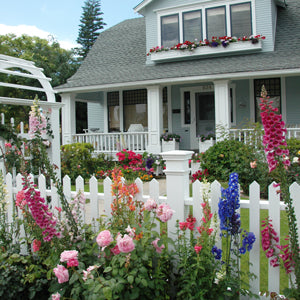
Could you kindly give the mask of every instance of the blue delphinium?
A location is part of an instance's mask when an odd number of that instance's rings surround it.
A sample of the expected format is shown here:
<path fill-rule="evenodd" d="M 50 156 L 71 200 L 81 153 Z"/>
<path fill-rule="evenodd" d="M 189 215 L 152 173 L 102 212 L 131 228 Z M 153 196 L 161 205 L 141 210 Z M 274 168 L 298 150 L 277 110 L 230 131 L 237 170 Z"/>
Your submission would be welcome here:
<path fill-rule="evenodd" d="M 226 231 L 230 235 L 236 234 L 240 232 L 240 214 L 236 210 L 240 208 L 239 194 L 238 173 L 231 173 L 229 180 L 229 185 L 227 189 L 222 189 L 222 197 L 219 202 L 219 209 L 220 227 L 221 231 Z"/>
<path fill-rule="evenodd" d="M 239 250 L 240 253 L 243 254 L 247 252 L 245 251 L 249 251 L 251 250 L 256 239 L 256 238 L 254 234 L 255 233 L 244 231 L 242 243 L 242 247 Z"/>
<path fill-rule="evenodd" d="M 217 248 L 218 247 L 214 246 L 213 247 L 211 251 L 214 256 L 216 260 L 220 260 L 222 257 L 222 250 Z"/>

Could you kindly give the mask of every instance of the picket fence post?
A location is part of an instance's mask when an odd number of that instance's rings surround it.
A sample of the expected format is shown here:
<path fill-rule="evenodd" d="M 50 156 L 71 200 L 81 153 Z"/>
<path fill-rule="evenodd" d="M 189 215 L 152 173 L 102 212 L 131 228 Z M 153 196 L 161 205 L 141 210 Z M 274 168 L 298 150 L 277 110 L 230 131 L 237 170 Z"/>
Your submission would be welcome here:
<path fill-rule="evenodd" d="M 168 236 L 174 240 L 176 237 L 176 220 L 184 221 L 184 216 L 185 208 L 184 201 L 188 198 L 189 194 L 189 160 L 194 152 L 192 151 L 175 150 L 161 153 L 162 158 L 166 161 L 166 169 L 163 171 L 166 175 L 166 179 L 167 199 L 168 203 L 175 212 L 172 218 L 168 223 Z"/>

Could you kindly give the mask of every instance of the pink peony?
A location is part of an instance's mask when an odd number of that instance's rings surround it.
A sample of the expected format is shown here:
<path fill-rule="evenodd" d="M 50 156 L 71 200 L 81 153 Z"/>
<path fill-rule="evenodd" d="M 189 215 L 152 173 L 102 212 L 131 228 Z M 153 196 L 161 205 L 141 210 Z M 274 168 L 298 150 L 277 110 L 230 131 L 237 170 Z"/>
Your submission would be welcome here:
<path fill-rule="evenodd" d="M 105 247 L 109 245 L 113 240 L 113 238 L 109 230 L 103 230 L 105 231 L 101 231 L 98 235 L 96 239 L 96 241 L 100 247 Z"/>
<path fill-rule="evenodd" d="M 133 239 L 130 237 L 126 233 L 122 239 L 120 235 L 117 239 L 117 245 L 119 250 L 124 253 L 128 253 L 134 250 L 135 248 L 135 244 L 134 246 Z"/>
<path fill-rule="evenodd" d="M 175 210 L 172 210 L 168 204 L 164 203 L 160 205 L 159 205 L 156 210 L 157 217 L 163 222 L 167 222 L 168 221 L 172 218 L 174 211 Z"/>
<path fill-rule="evenodd" d="M 53 270 L 55 274 L 58 279 L 58 281 L 60 284 L 68 281 L 69 279 L 69 274 L 67 269 L 62 265 L 57 265 L 57 267 L 53 269 Z"/>
<path fill-rule="evenodd" d="M 146 210 L 150 211 L 157 208 L 157 205 L 154 199 L 150 198 L 145 202 L 144 207 Z"/>
<path fill-rule="evenodd" d="M 157 253 L 161 253 L 162 252 L 162 248 L 163 249 L 166 247 L 162 244 L 159 248 L 158 243 L 158 241 L 161 239 L 157 238 L 151 243 L 155 248 Z"/>

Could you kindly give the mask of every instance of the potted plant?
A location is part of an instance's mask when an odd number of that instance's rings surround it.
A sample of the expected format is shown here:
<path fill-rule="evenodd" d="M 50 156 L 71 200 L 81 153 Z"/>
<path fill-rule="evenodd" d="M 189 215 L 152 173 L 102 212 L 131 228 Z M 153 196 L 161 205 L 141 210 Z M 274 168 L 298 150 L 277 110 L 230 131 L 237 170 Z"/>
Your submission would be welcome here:
<path fill-rule="evenodd" d="M 181 140 L 181 139 L 180 135 L 171 133 L 164 133 L 160 138 L 160 139 L 162 142 L 162 150 L 163 152 L 175 150 L 179 150 L 179 143 Z"/>
<path fill-rule="evenodd" d="M 207 151 L 209 148 L 215 144 L 215 134 L 213 133 L 208 133 L 205 135 L 201 135 L 197 138 L 199 138 L 199 153 L 203 153 Z"/>

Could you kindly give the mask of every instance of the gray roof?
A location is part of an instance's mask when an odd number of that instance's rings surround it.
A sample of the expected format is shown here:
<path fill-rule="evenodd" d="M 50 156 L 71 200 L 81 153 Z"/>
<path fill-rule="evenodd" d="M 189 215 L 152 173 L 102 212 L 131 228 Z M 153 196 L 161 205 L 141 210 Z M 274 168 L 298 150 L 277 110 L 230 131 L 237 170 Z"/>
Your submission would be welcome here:
<path fill-rule="evenodd" d="M 253 54 L 209 58 L 146 65 L 146 42 L 146 35 L 145 22 L 144 18 L 137 18 L 124 21 L 102 32 L 77 72 L 70 78 L 66 84 L 57 87 L 58 90 L 68 88 L 89 87 L 113 84 L 126 84 L 132 82 L 141 82 L 149 80 L 180 78 L 195 76 L 205 76 L 221 74 L 275 70 L 280 73 L 280 70 L 295 69 L 300 68 L 300 20 L 299 16 L 300 8 L 300 0 L 289 0 L 287 8 L 278 8 L 278 16 L 275 48 L 275 52 L 264 52 Z"/>

